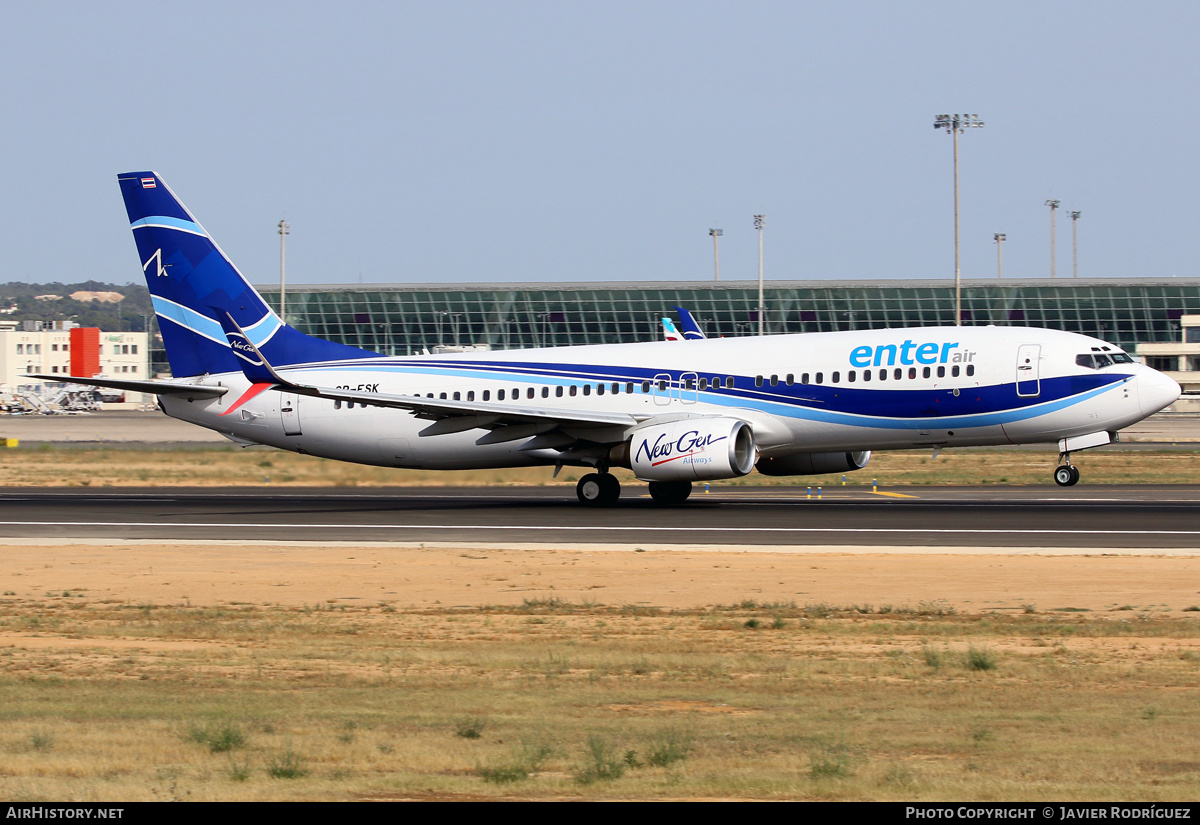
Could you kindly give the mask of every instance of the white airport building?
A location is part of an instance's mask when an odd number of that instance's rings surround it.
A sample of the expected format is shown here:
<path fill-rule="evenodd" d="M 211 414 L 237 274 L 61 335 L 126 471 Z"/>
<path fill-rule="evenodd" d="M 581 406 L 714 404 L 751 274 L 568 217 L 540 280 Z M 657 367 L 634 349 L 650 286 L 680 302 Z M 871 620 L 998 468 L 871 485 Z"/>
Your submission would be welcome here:
<path fill-rule="evenodd" d="M 139 379 L 150 378 L 148 336 L 146 332 L 111 332 L 86 330 L 90 335 L 80 336 L 84 329 L 69 321 L 44 322 L 30 321 L 0 321 L 0 389 L 9 394 L 31 394 L 44 399 L 61 389 L 61 385 L 26 377 L 32 373 L 72 375 L 73 357 L 77 375 L 91 373 L 105 377 Z M 154 401 L 153 397 L 135 393 L 126 393 L 125 403 L 140 404 Z M 79 352 L 81 339 L 88 352 Z M 72 330 L 77 344 L 73 352 Z"/>

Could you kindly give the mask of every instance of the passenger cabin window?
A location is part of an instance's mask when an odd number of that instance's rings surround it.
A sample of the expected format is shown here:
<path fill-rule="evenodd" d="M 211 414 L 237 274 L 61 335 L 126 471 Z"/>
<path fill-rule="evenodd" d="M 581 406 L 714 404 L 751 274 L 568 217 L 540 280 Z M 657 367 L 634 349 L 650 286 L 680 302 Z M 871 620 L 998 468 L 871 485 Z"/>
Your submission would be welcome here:
<path fill-rule="evenodd" d="M 836 371 L 832 373 L 832 383 L 840 383 L 840 372 Z"/>
<path fill-rule="evenodd" d="M 847 375 L 848 382 L 853 383 L 856 381 L 856 371 L 850 370 Z"/>
<path fill-rule="evenodd" d="M 728 376 L 725 380 L 725 386 L 727 389 L 731 389 L 735 386 L 734 382 L 734 378 L 732 376 Z"/>
<path fill-rule="evenodd" d="M 815 384 L 823 384 L 824 377 L 822 372 L 817 372 L 815 376 Z"/>
<path fill-rule="evenodd" d="M 701 377 L 699 380 L 699 390 L 706 390 L 708 386 L 708 381 L 707 377 Z"/>
<path fill-rule="evenodd" d="M 975 373 L 975 366 L 972 364 L 968 364 L 966 370 L 966 374 L 969 376 L 973 376 Z"/>
<path fill-rule="evenodd" d="M 526 399 L 533 399 L 535 396 L 535 388 L 529 387 L 526 392 Z"/>
<path fill-rule="evenodd" d="M 490 390 L 483 390 L 482 393 L 482 401 L 490 401 Z"/>
<path fill-rule="evenodd" d="M 755 387 L 763 387 L 763 375 L 755 375 Z"/>
<path fill-rule="evenodd" d="M 953 365 L 951 373 L 953 377 L 959 377 L 960 373 L 960 365 Z"/>
<path fill-rule="evenodd" d="M 563 397 L 564 393 L 564 387 L 560 385 L 555 388 L 555 397 Z"/>
<path fill-rule="evenodd" d="M 501 401 L 505 400 L 506 396 L 506 392 L 503 388 L 497 391 L 497 400 Z"/>
<path fill-rule="evenodd" d="M 543 386 L 541 390 L 541 398 L 549 398 L 549 387 Z"/>
<path fill-rule="evenodd" d="M 773 387 L 778 385 L 778 375 L 774 374 L 770 376 L 770 385 Z"/>
<path fill-rule="evenodd" d="M 577 385 L 570 385 L 569 390 L 569 395 L 574 398 L 577 394 Z"/>
<path fill-rule="evenodd" d="M 475 400 L 475 391 L 467 391 L 467 401 L 472 402 Z"/>
<path fill-rule="evenodd" d="M 924 367 L 922 373 L 924 378 L 931 378 L 931 367 Z"/>
<path fill-rule="evenodd" d="M 911 380 L 917 378 L 917 371 L 915 367 L 910 367 L 908 373 L 908 378 Z"/>
<path fill-rule="evenodd" d="M 642 381 L 642 392 L 647 395 L 650 391 L 651 383 L 648 381 Z"/>
<path fill-rule="evenodd" d="M 808 373 L 803 373 L 801 376 L 800 382 L 802 385 L 806 385 L 810 383 L 810 377 Z"/>
<path fill-rule="evenodd" d="M 625 390 L 627 394 L 634 394 L 634 383 L 629 381 L 626 385 L 626 390 Z"/>
<path fill-rule="evenodd" d="M 591 393 L 591 384 L 584 384 L 582 387 L 583 395 L 588 397 Z"/>
<path fill-rule="evenodd" d="M 945 366 L 937 366 L 937 378 L 944 378 L 946 373 Z"/>
<path fill-rule="evenodd" d="M 792 386 L 794 383 L 794 374 L 787 374 L 785 380 L 786 386 Z"/>

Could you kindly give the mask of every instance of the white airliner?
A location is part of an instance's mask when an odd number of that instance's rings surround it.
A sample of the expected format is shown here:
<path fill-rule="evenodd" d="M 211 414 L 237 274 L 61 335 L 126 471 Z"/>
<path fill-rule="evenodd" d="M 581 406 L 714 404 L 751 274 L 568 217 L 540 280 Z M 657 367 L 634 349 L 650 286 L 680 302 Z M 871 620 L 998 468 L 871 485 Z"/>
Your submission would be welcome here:
<path fill-rule="evenodd" d="M 682 503 L 696 481 L 735 478 L 756 470 L 771 476 L 842 472 L 863 468 L 874 450 L 1059 442 L 1056 482 L 1067 487 L 1080 479 L 1069 453 L 1110 443 L 1118 431 L 1168 406 L 1179 397 L 1180 385 L 1103 341 L 1073 333 L 1021 327 L 939 327 L 695 340 L 549 348 L 499 352 L 390 357 L 304 335 L 283 323 L 154 172 L 120 174 L 119 182 L 174 378 L 160 381 L 127 381 L 71 376 L 78 383 L 155 393 L 167 415 L 218 431 L 240 445 L 264 444 L 295 452 L 372 465 L 445 470 L 543 465 L 592 468 L 577 484 L 577 497 L 586 504 L 613 504 L 621 493 L 610 468 L 629 467 L 659 503 Z"/>

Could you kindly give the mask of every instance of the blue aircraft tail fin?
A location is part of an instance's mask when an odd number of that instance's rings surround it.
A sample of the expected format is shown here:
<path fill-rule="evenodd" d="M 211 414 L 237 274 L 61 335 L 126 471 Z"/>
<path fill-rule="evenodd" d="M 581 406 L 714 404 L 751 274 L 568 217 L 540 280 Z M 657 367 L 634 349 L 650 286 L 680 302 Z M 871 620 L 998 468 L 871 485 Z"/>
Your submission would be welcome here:
<path fill-rule="evenodd" d="M 147 281 L 173 376 L 182 377 L 237 371 L 241 368 L 224 332 L 218 311 L 228 312 L 245 334 L 276 366 L 376 357 L 376 353 L 307 336 L 283 323 L 156 173 L 150 171 L 120 174 L 118 178 L 142 266 Z"/>
<path fill-rule="evenodd" d="M 674 308 L 679 315 L 684 338 L 686 340 L 695 340 L 706 339 L 705 335 L 691 314 L 687 309 L 676 306 Z"/>

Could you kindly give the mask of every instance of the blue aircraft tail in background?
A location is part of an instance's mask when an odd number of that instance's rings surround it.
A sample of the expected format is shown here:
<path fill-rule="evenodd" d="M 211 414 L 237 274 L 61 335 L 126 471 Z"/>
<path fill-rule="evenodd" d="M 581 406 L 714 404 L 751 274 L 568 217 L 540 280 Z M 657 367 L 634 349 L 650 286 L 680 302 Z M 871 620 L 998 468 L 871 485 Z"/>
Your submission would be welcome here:
<path fill-rule="evenodd" d="M 377 357 L 376 353 L 307 336 L 283 323 L 156 173 L 148 171 L 120 174 L 118 178 L 137 248 L 157 316 L 172 374 L 177 377 L 240 371 L 239 363 L 229 344 L 218 313 L 226 311 L 260 351 L 276 366 Z"/>
<path fill-rule="evenodd" d="M 683 335 L 685 340 L 697 340 L 706 339 L 705 335 L 691 314 L 687 309 L 678 306 L 674 307 L 680 318 Z"/>

